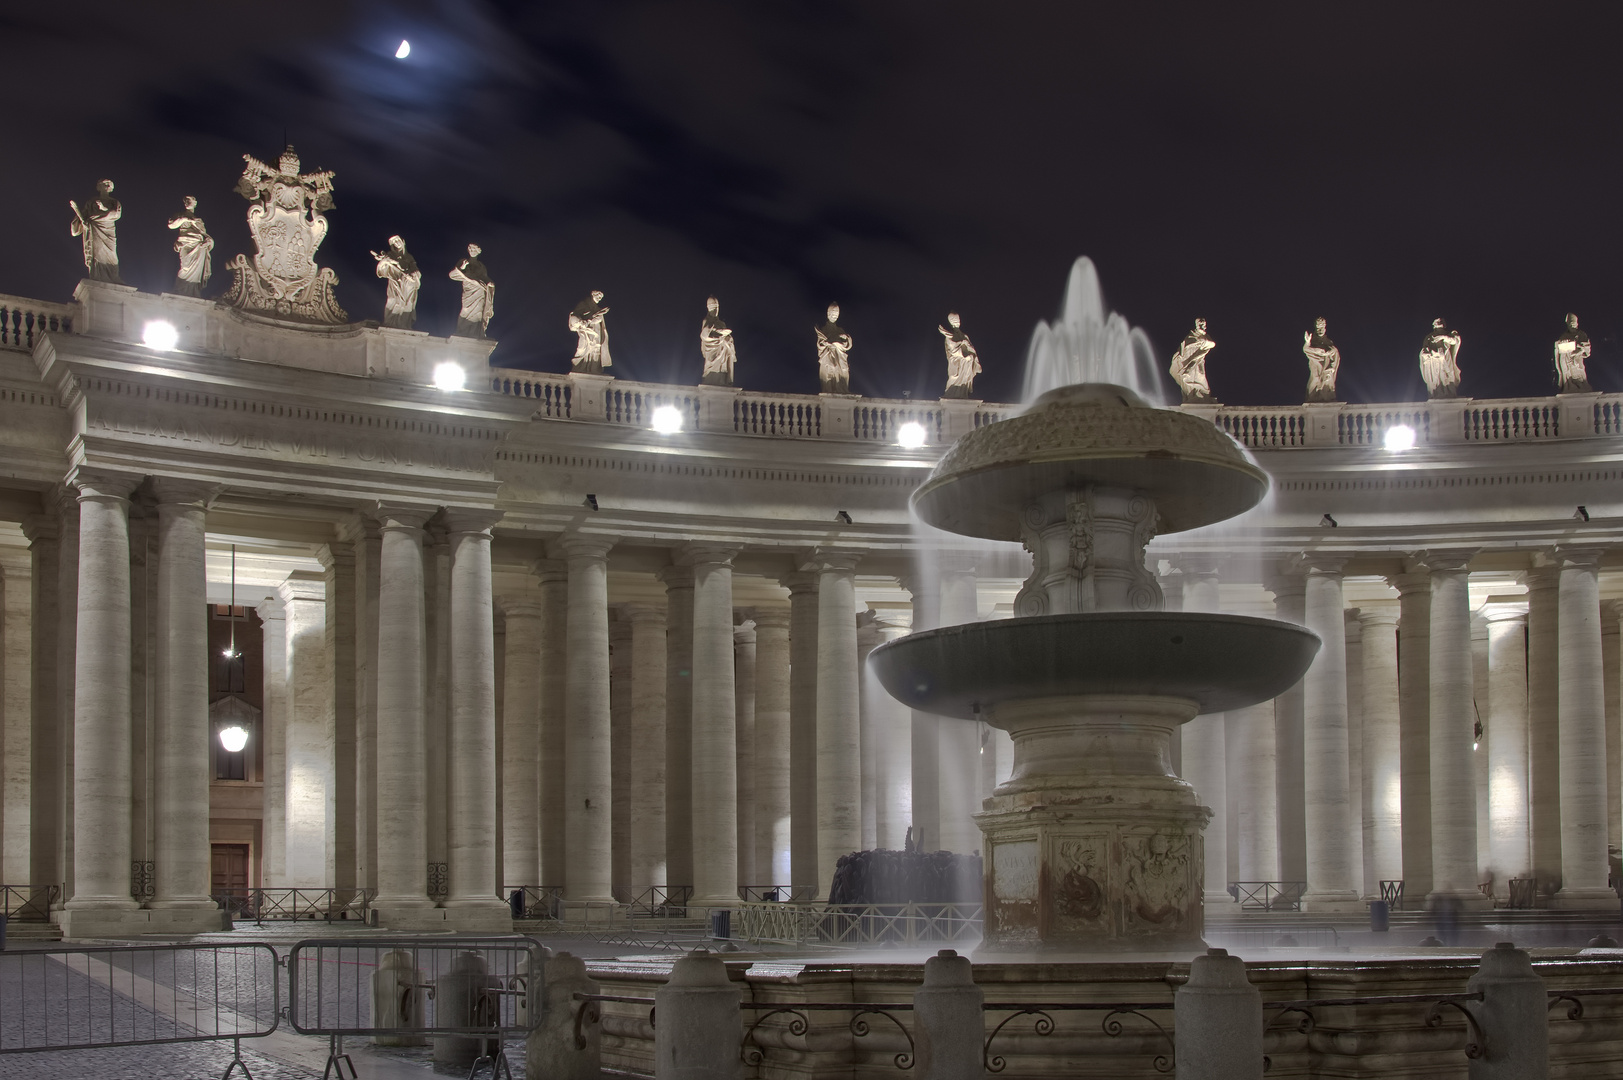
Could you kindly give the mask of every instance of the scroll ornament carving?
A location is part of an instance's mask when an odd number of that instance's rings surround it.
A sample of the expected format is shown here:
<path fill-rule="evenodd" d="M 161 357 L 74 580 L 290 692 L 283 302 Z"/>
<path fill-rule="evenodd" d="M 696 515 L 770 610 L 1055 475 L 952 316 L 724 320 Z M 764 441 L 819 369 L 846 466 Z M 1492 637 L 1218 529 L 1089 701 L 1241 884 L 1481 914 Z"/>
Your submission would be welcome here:
<path fill-rule="evenodd" d="M 291 146 L 286 148 L 275 166 L 244 154 L 245 168 L 235 190 L 252 204 L 246 218 L 257 249 L 252 261 L 240 254 L 228 264 L 236 278 L 223 300 L 243 310 L 322 324 L 348 323 L 348 314 L 338 305 L 332 291 L 338 280 L 331 268 L 318 267 L 314 257 L 329 228 L 323 212 L 333 209 L 331 171 L 301 174 L 299 159 Z"/>
<path fill-rule="evenodd" d="M 1162 929 L 1174 927 L 1183 921 L 1188 908 L 1191 894 L 1192 837 L 1183 831 L 1157 831 L 1145 833 L 1126 833 L 1121 838 L 1122 860 L 1125 872 L 1123 895 L 1126 927 L 1146 926 Z"/>

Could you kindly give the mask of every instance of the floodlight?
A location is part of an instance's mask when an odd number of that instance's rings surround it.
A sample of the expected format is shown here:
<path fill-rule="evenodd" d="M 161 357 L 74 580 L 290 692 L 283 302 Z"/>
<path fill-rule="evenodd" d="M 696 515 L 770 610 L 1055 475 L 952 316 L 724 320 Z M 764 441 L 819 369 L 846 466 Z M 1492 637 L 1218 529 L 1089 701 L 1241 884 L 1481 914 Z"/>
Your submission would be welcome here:
<path fill-rule="evenodd" d="M 1414 448 L 1416 437 L 1414 429 L 1406 425 L 1399 424 L 1386 429 L 1383 440 L 1385 449 L 1392 452 L 1399 452 Z"/>
<path fill-rule="evenodd" d="M 465 390 L 466 382 L 466 374 L 463 368 L 454 362 L 444 361 L 435 366 L 433 373 L 434 386 L 443 391 L 452 392 Z"/>
<path fill-rule="evenodd" d="M 902 448 L 915 449 L 923 446 L 927 440 L 927 433 L 923 425 L 915 421 L 910 421 L 900 426 L 897 432 L 897 442 Z"/>
<path fill-rule="evenodd" d="M 684 425 L 682 412 L 674 405 L 666 404 L 654 409 L 650 418 L 652 430 L 662 434 L 669 434 L 681 431 Z"/>
<path fill-rule="evenodd" d="M 178 331 L 172 323 L 164 320 L 151 320 L 144 324 L 142 341 L 146 347 L 159 351 L 170 351 L 176 348 L 178 343 Z"/>
<path fill-rule="evenodd" d="M 248 740 L 248 731 L 240 725 L 234 724 L 223 728 L 219 732 L 219 738 L 222 748 L 229 753 L 241 752 L 245 747 Z"/>

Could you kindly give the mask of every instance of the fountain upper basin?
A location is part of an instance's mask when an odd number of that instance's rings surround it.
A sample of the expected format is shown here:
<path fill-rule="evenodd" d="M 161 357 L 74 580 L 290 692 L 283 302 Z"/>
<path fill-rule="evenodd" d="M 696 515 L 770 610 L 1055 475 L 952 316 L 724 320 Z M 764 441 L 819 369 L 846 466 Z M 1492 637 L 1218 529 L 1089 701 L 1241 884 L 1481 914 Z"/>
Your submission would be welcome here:
<path fill-rule="evenodd" d="M 1274 620 L 1225 614 L 1146 611 L 1049 615 L 952 626 L 916 633 L 874 648 L 870 661 L 883 686 L 895 698 L 913 708 L 947 717 L 993 720 L 993 709 L 1007 701 L 1084 695 L 1147 695 L 1195 700 L 1199 713 L 1224 712 L 1273 699 L 1299 681 L 1321 645 L 1318 636 L 1300 626 Z"/>

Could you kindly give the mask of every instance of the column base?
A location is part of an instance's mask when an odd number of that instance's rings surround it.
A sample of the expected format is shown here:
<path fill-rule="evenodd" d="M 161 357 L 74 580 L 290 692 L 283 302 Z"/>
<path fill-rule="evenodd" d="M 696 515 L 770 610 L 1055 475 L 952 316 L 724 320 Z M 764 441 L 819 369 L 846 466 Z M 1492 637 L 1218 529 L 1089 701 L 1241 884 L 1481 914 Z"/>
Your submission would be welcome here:
<path fill-rule="evenodd" d="M 1492 900 L 1477 890 L 1447 890 L 1437 889 L 1430 892 L 1426 897 L 1425 903 L 1428 910 L 1435 910 L 1442 904 L 1453 904 L 1458 911 L 1484 911 L 1492 909 Z M 1613 897 L 1611 907 L 1617 908 L 1616 894 L 1608 894 Z"/>
<path fill-rule="evenodd" d="M 1235 905 L 1237 900 L 1226 891 L 1207 891 L 1203 895 L 1203 905 L 1209 909 Z"/>
<path fill-rule="evenodd" d="M 514 932 L 510 905 L 496 899 L 472 898 L 446 901 L 443 909 L 445 928 L 459 932 L 493 933 L 508 934 Z"/>
<path fill-rule="evenodd" d="M 175 907 L 156 909 L 65 906 L 58 914 L 58 924 L 66 941 L 104 938 L 132 938 L 150 934 L 187 936 L 222 931 L 222 912 L 211 903 L 206 907 Z"/>
<path fill-rule="evenodd" d="M 375 899 L 371 906 L 379 927 L 399 931 L 445 932 L 453 929 L 447 925 L 445 910 L 435 906 L 425 898 L 397 897 Z"/>
<path fill-rule="evenodd" d="M 1359 913 L 1365 910 L 1366 906 L 1354 889 L 1342 891 L 1309 891 L 1302 896 L 1301 910 L 1305 912 L 1336 913 Z"/>
<path fill-rule="evenodd" d="M 1603 911 L 1615 913 L 1619 912 L 1620 902 L 1618 894 L 1608 887 L 1583 887 L 1581 888 L 1563 888 L 1550 898 L 1549 907 L 1554 910 Z"/>

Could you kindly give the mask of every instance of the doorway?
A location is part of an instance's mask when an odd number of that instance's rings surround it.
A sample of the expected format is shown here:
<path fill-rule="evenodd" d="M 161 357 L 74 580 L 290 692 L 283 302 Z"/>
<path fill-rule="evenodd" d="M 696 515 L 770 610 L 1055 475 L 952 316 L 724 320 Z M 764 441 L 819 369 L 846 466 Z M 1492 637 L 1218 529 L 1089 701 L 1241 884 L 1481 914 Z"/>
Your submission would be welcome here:
<path fill-rule="evenodd" d="M 212 878 L 211 893 L 216 897 L 224 895 L 246 898 L 249 891 L 249 844 L 212 844 Z"/>

